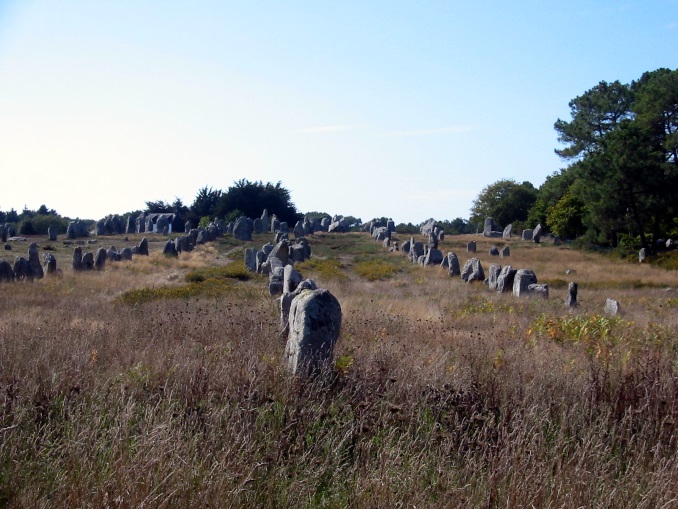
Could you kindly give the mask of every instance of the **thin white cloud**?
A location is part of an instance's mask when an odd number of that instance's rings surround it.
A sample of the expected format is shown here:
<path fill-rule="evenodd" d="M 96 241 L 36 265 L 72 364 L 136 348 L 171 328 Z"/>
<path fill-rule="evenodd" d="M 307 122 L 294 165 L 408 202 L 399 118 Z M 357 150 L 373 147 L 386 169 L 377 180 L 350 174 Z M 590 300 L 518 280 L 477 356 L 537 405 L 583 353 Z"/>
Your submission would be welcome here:
<path fill-rule="evenodd" d="M 337 124 L 333 125 L 317 126 L 313 127 L 300 129 L 296 131 L 297 133 L 308 134 L 321 134 L 335 132 L 345 131 L 355 129 L 356 127 L 355 125 L 347 124 Z"/>
<path fill-rule="evenodd" d="M 469 126 L 454 126 L 442 128 L 418 130 L 400 131 L 385 133 L 384 136 L 389 137 L 425 136 L 447 134 L 458 134 L 471 132 L 476 130 L 476 128 Z"/>

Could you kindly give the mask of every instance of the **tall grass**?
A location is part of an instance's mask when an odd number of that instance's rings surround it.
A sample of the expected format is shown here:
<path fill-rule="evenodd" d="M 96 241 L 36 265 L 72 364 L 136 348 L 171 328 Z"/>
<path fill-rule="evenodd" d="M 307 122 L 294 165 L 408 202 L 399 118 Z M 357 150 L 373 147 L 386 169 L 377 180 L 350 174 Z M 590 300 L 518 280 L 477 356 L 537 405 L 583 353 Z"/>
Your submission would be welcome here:
<path fill-rule="evenodd" d="M 678 287 L 677 274 L 645 266 L 614 264 L 597 255 L 512 243 L 512 266 L 534 268 L 540 279 L 572 278 L 580 283 L 581 306 L 571 311 L 563 305 L 566 288 L 553 288 L 550 301 L 519 299 L 487 291 L 482 285 L 467 285 L 436 267 L 414 267 L 371 282 L 353 272 L 361 256 L 378 257 L 372 246 L 379 246 L 385 263 L 402 267 L 403 255 L 386 251 L 363 234 L 345 238 L 318 235 L 311 241 L 318 260 L 302 270 L 338 296 L 344 315 L 335 368 L 312 380 L 294 380 L 283 367 L 277 303 L 266 296 L 261 278 L 239 279 L 236 265 L 229 266 L 231 245 L 224 244 L 149 270 L 152 260 L 138 259 L 99 274 L 64 274 L 64 278 L 0 287 L 0 507 L 648 507 L 672 507 L 678 504 L 676 422 L 678 415 L 678 341 L 675 334 L 675 294 L 653 286 L 597 287 L 600 282 L 638 280 Z M 217 279 L 232 288 L 215 296 L 204 293 L 128 303 L 119 297 L 128 291 L 201 285 Z M 612 291 L 622 304 L 623 317 L 601 316 L 602 304 Z M 461 239 L 448 237 L 441 247 L 466 258 Z M 343 278 L 322 271 L 325 266 L 335 266 Z M 576 268 L 576 274 L 564 275 L 565 268 Z M 493 261 L 480 251 L 483 264 Z"/>

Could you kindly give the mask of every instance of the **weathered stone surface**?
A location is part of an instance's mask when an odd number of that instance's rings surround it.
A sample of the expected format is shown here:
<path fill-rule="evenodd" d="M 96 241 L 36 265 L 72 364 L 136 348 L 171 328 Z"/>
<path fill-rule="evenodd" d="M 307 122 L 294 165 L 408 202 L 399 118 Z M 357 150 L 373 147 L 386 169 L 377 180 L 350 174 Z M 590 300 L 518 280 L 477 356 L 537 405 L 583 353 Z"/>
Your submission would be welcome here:
<path fill-rule="evenodd" d="M 244 264 L 247 270 L 253 272 L 257 272 L 257 257 L 256 259 L 257 250 L 253 248 L 247 248 L 245 251 L 244 260 Z"/>
<path fill-rule="evenodd" d="M 82 259 L 83 257 L 82 252 L 82 248 L 79 246 L 75 246 L 72 259 L 72 269 L 75 271 L 79 271 L 83 270 L 82 263 Z"/>
<path fill-rule="evenodd" d="M 307 256 L 306 255 L 307 251 L 306 247 L 302 244 L 295 244 L 290 247 L 289 252 L 289 259 L 291 263 L 301 263 L 307 260 Z"/>
<path fill-rule="evenodd" d="M 502 293 L 512 291 L 514 282 L 514 278 L 517 271 L 509 265 L 505 265 L 501 270 L 498 276 L 497 275 L 496 292 Z"/>
<path fill-rule="evenodd" d="M 328 232 L 340 233 L 344 233 L 350 231 L 350 224 L 343 218 L 331 223 L 328 228 Z"/>
<path fill-rule="evenodd" d="M 44 272 L 40 260 L 37 243 L 34 242 L 29 245 L 28 252 L 28 260 L 31 270 L 31 274 L 32 278 L 39 279 L 43 278 Z"/>
<path fill-rule="evenodd" d="M 133 255 L 132 251 L 133 250 L 128 247 L 121 249 L 120 253 L 122 260 L 126 260 L 127 261 L 132 260 Z"/>
<path fill-rule="evenodd" d="M 522 231 L 522 233 L 521 237 L 523 241 L 531 241 L 533 238 L 533 230 L 529 229 L 526 229 Z"/>
<path fill-rule="evenodd" d="M 299 295 L 304 290 L 315 290 L 318 288 L 315 282 L 311 279 L 307 279 L 298 283 L 294 291 L 283 293 L 280 299 L 280 309 L 281 313 L 280 317 L 280 321 L 282 328 L 282 334 L 286 336 L 289 332 L 289 313 L 291 306 L 291 304 L 295 297 Z"/>
<path fill-rule="evenodd" d="M 428 246 L 431 249 L 438 249 L 438 239 L 437 235 L 433 232 L 432 231 L 429 235 Z"/>
<path fill-rule="evenodd" d="M 434 229 L 437 225 L 436 221 L 433 219 L 431 219 L 425 223 L 420 227 L 420 231 L 421 235 L 426 236 L 430 235 L 434 230 Z"/>
<path fill-rule="evenodd" d="M 376 227 L 372 229 L 371 236 L 377 241 L 383 241 L 383 240 L 391 237 L 391 233 L 387 227 L 382 226 Z"/>
<path fill-rule="evenodd" d="M 475 253 L 477 249 L 476 242 L 474 241 L 470 241 L 467 245 L 467 252 L 470 252 Z"/>
<path fill-rule="evenodd" d="M 328 290 L 322 289 L 304 290 L 296 296 L 292 302 L 289 314 L 289 333 L 285 351 L 287 364 L 292 373 L 302 376 L 307 376 L 316 372 L 332 360 L 334 348 L 339 336 L 342 317 L 341 307 L 338 301 Z"/>
<path fill-rule="evenodd" d="M 535 228 L 532 233 L 532 238 L 533 242 L 538 243 L 540 243 L 541 238 L 542 234 L 542 228 L 541 224 L 538 224 Z"/>
<path fill-rule="evenodd" d="M 0 260 L 0 282 L 9 282 L 13 281 L 15 276 L 13 268 L 11 264 L 5 260 Z"/>
<path fill-rule="evenodd" d="M 45 253 L 44 258 L 45 266 L 44 271 L 48 276 L 57 274 L 57 261 L 54 255 L 50 253 Z"/>
<path fill-rule="evenodd" d="M 409 254 L 411 242 L 410 240 L 406 240 L 405 242 L 404 240 L 402 247 L 401 252 L 407 255 L 408 254 Z"/>
<path fill-rule="evenodd" d="M 621 313 L 621 307 L 618 301 L 609 297 L 606 301 L 604 311 L 607 315 L 615 316 Z"/>
<path fill-rule="evenodd" d="M 577 300 L 578 286 L 576 282 L 570 282 L 568 286 L 568 295 L 565 302 L 566 306 L 571 307 L 576 307 L 578 303 L 577 304 Z"/>
<path fill-rule="evenodd" d="M 293 229 L 293 233 L 296 239 L 304 236 L 304 229 L 303 224 L 301 221 L 297 221 Z"/>
<path fill-rule="evenodd" d="M 423 266 L 435 265 L 439 265 L 443 260 L 443 255 L 441 251 L 437 249 L 432 248 L 428 250 L 428 251 L 424 258 Z"/>
<path fill-rule="evenodd" d="M 528 289 L 530 284 L 537 284 L 537 278 L 535 274 L 532 270 L 526 269 L 521 269 L 516 272 L 514 278 L 513 291 L 513 295 L 517 297 L 524 296 L 529 293 Z"/>
<path fill-rule="evenodd" d="M 83 254 L 82 259 L 82 270 L 85 271 L 89 271 L 93 270 L 94 266 L 94 254 L 91 252 L 87 252 Z"/>
<path fill-rule="evenodd" d="M 281 261 L 281 266 L 286 266 L 289 262 L 289 244 L 287 240 L 283 240 L 278 242 L 269 255 L 268 258 L 270 261 L 272 258 L 276 258 Z"/>
<path fill-rule="evenodd" d="M 278 227 L 278 231 L 285 234 L 289 234 L 289 230 L 287 222 L 283 222 L 285 221 L 281 222 L 280 222 Z"/>
<path fill-rule="evenodd" d="M 641 248 L 639 251 L 639 262 L 642 263 L 646 260 L 647 256 L 647 252 L 645 248 Z"/>
<path fill-rule="evenodd" d="M 244 216 L 240 216 L 236 221 L 233 229 L 233 233 L 234 237 L 238 240 L 245 241 L 252 241 L 252 234 L 254 229 L 252 220 Z"/>
<path fill-rule="evenodd" d="M 537 283 L 528 285 L 528 295 L 531 297 L 537 297 L 541 298 L 548 299 L 549 295 L 549 290 L 547 284 L 535 284 Z"/>
<path fill-rule="evenodd" d="M 391 219 L 390 218 L 387 222 L 387 229 L 392 233 L 396 231 L 396 227 L 395 222 Z"/>
<path fill-rule="evenodd" d="M 168 239 L 165 244 L 163 248 L 163 254 L 166 256 L 172 257 L 176 257 L 179 255 L 178 254 L 175 241 Z"/>
<path fill-rule="evenodd" d="M 447 254 L 441 263 L 441 267 L 447 268 L 449 276 L 459 276 L 461 273 L 460 266 L 457 255 L 452 252 L 448 252 Z"/>
<path fill-rule="evenodd" d="M 264 224 L 260 218 L 255 218 L 252 223 L 253 229 L 253 233 L 256 234 L 260 234 L 265 233 L 265 229 Z"/>
<path fill-rule="evenodd" d="M 504 229 L 502 235 L 503 238 L 507 238 L 507 239 L 512 237 L 512 224 L 508 224 Z"/>
<path fill-rule="evenodd" d="M 284 273 L 284 267 L 280 266 L 271 266 L 271 270 L 269 274 L 269 292 L 270 296 L 274 296 L 283 293 Z"/>
<path fill-rule="evenodd" d="M 500 227 L 494 223 L 493 219 L 489 217 L 485 219 L 483 232 L 483 236 L 488 237 L 494 237 L 501 236 L 502 231 Z"/>
<path fill-rule="evenodd" d="M 498 256 L 500 255 L 499 248 L 496 246 L 491 246 L 491 248 L 489 250 L 489 255 L 492 256 Z"/>
<path fill-rule="evenodd" d="M 138 253 L 136 254 L 147 256 L 149 255 L 148 242 L 147 238 L 145 236 L 140 242 L 138 246 Z"/>
<path fill-rule="evenodd" d="M 484 271 L 480 262 L 479 258 L 475 257 L 467 261 L 461 271 L 460 277 L 464 282 L 469 283 L 473 281 L 484 281 L 485 277 Z"/>
<path fill-rule="evenodd" d="M 58 238 L 57 232 L 57 228 L 53 226 L 49 226 L 48 229 L 48 239 L 51 241 L 57 241 L 57 236 Z"/>
<path fill-rule="evenodd" d="M 293 265 L 288 265 L 284 267 L 283 274 L 283 293 L 290 293 L 294 292 L 299 284 L 303 279 L 301 274 L 295 269 Z"/>
<path fill-rule="evenodd" d="M 104 270 L 107 257 L 106 248 L 100 247 L 96 252 L 93 262 L 94 268 L 98 271 Z"/>
<path fill-rule="evenodd" d="M 28 260 L 19 256 L 15 258 L 13 268 L 14 276 L 15 280 L 20 281 L 29 280 L 33 280 L 33 276 L 31 267 Z"/>
<path fill-rule="evenodd" d="M 499 275 L 501 271 L 501 266 L 497 264 L 491 264 L 489 268 L 488 283 L 488 288 L 494 292 L 497 288 L 497 283 Z"/>
<path fill-rule="evenodd" d="M 418 262 L 420 257 L 424 256 L 424 244 L 420 242 L 414 242 L 410 247 L 410 253 L 409 251 L 410 258 L 414 263 Z"/>
<path fill-rule="evenodd" d="M 510 257 L 510 248 L 507 244 L 507 246 L 504 246 L 501 251 L 501 256 L 504 257 Z"/>

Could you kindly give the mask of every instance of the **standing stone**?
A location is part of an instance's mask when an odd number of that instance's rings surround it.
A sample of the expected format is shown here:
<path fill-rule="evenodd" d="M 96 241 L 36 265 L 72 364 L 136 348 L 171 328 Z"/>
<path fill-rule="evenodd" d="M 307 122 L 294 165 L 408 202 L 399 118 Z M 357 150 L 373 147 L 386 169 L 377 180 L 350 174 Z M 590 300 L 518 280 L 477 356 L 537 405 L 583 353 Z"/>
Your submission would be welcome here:
<path fill-rule="evenodd" d="M 512 224 L 508 224 L 504 229 L 502 235 L 503 238 L 507 239 L 511 238 L 512 234 Z"/>
<path fill-rule="evenodd" d="M 531 241 L 533 238 L 533 230 L 529 229 L 526 229 L 522 231 L 522 233 L 521 237 L 523 241 Z"/>
<path fill-rule="evenodd" d="M 541 224 L 538 224 L 536 228 L 533 230 L 532 234 L 532 238 L 533 242 L 538 243 L 540 243 L 542 232 L 542 228 Z"/>
<path fill-rule="evenodd" d="M 437 249 L 430 248 L 426 254 L 423 261 L 423 266 L 436 265 L 440 265 L 443 260 L 443 255 L 441 251 Z"/>
<path fill-rule="evenodd" d="M 136 218 L 132 215 L 130 214 L 127 219 L 125 229 L 125 234 L 131 234 L 136 232 Z"/>
<path fill-rule="evenodd" d="M 236 220 L 233 231 L 233 234 L 236 239 L 243 241 L 252 241 L 253 224 L 251 219 L 244 216 L 241 216 Z"/>
<path fill-rule="evenodd" d="M 441 263 L 441 267 L 448 269 L 448 276 L 459 276 L 461 273 L 460 266 L 457 255 L 452 252 L 448 252 L 447 256 L 445 257 Z"/>
<path fill-rule="evenodd" d="M 264 224 L 260 218 L 255 218 L 252 223 L 253 227 L 253 233 L 256 234 L 260 234 L 264 233 Z"/>
<path fill-rule="evenodd" d="M 465 283 L 469 283 L 473 281 L 484 281 L 485 277 L 484 271 L 481 264 L 479 258 L 475 257 L 466 262 L 461 272 L 460 277 Z"/>
<path fill-rule="evenodd" d="M 29 245 L 28 251 L 28 261 L 31 269 L 31 273 L 33 278 L 39 279 L 43 278 L 44 274 L 43 268 L 42 268 L 38 251 L 37 243 L 34 242 Z"/>
<path fill-rule="evenodd" d="M 497 278 L 496 288 L 497 292 L 502 293 L 512 291 L 513 286 L 514 282 L 514 278 L 517 271 L 509 265 L 502 268 Z"/>
<path fill-rule="evenodd" d="M 133 250 L 128 247 L 124 247 L 120 252 L 121 258 L 123 260 L 128 260 L 126 261 L 132 260 L 133 255 L 132 251 Z"/>
<path fill-rule="evenodd" d="M 492 256 L 499 256 L 500 254 L 499 250 L 497 246 L 491 246 L 491 248 L 489 250 L 489 255 Z"/>
<path fill-rule="evenodd" d="M 307 376 L 315 373 L 324 365 L 331 362 L 335 345 L 339 335 L 342 317 L 341 307 L 338 301 L 328 290 L 322 289 L 304 290 L 297 295 L 292 302 L 289 314 L 289 333 L 285 351 L 287 364 L 292 373 L 301 376 Z"/>
<path fill-rule="evenodd" d="M 75 221 L 70 221 L 68 225 L 66 234 L 68 239 L 75 239 L 77 234 L 76 230 Z"/>
<path fill-rule="evenodd" d="M 294 292 L 303 279 L 300 273 L 295 269 L 293 265 L 288 265 L 284 267 L 283 274 L 283 293 L 290 293 Z"/>
<path fill-rule="evenodd" d="M 438 249 L 438 239 L 437 235 L 433 232 L 429 233 L 429 238 L 428 245 L 430 249 Z"/>
<path fill-rule="evenodd" d="M 525 269 L 521 269 L 516 272 L 514 279 L 513 290 L 513 295 L 517 297 L 523 296 L 529 294 L 529 285 L 538 283 L 536 276 L 532 270 Z"/>
<path fill-rule="evenodd" d="M 295 238 L 296 239 L 300 238 L 304 236 L 304 229 L 303 224 L 301 221 L 297 221 L 293 229 L 293 231 Z"/>
<path fill-rule="evenodd" d="M 277 258 L 281 262 L 280 265 L 283 266 L 287 265 L 289 262 L 289 244 L 287 240 L 283 240 L 278 242 L 268 256 L 269 260 L 273 258 Z"/>
<path fill-rule="evenodd" d="M 100 236 L 102 236 L 106 234 L 106 226 L 105 221 L 101 220 L 96 223 L 95 230 L 95 235 Z"/>
<path fill-rule="evenodd" d="M 420 242 L 416 242 L 410 246 L 410 259 L 415 263 L 417 263 L 420 257 L 424 256 L 424 244 Z"/>
<path fill-rule="evenodd" d="M 271 223 L 269 215 L 267 209 L 264 209 L 260 218 L 262 226 L 262 232 L 260 233 L 268 233 L 270 230 Z"/>
<path fill-rule="evenodd" d="M 57 228 L 53 226 L 49 226 L 48 229 L 48 239 L 51 241 L 56 241 L 57 239 Z"/>
<path fill-rule="evenodd" d="M 104 270 L 107 257 L 107 253 L 105 248 L 100 247 L 96 252 L 94 259 L 94 268 L 98 271 Z"/>
<path fill-rule="evenodd" d="M 489 217 L 485 219 L 483 232 L 483 236 L 487 237 L 491 237 L 496 236 L 500 228 L 494 223 L 493 219 Z"/>
<path fill-rule="evenodd" d="M 0 241 L 3 243 L 7 242 L 8 236 L 7 229 L 5 225 L 1 225 L 0 223 Z"/>
<path fill-rule="evenodd" d="M 15 275 L 11 264 L 5 260 L 0 260 L 0 282 L 11 282 L 15 279 Z"/>
<path fill-rule="evenodd" d="M 647 252 L 645 248 L 641 248 L 639 252 L 639 263 L 643 263 L 646 260 L 647 256 Z"/>
<path fill-rule="evenodd" d="M 383 247 L 388 249 L 390 246 L 391 241 L 390 237 L 386 237 L 383 241 Z"/>
<path fill-rule="evenodd" d="M 303 290 L 316 290 L 318 285 L 311 279 L 307 279 L 298 283 L 298 284 L 294 291 L 283 293 L 280 299 L 280 308 L 281 314 L 280 321 L 282 328 L 282 334 L 286 336 L 289 332 L 289 314 L 292 302 Z"/>
<path fill-rule="evenodd" d="M 269 274 L 269 292 L 270 296 L 274 296 L 283 293 L 284 275 L 284 267 L 279 265 L 277 266 L 271 266 L 271 270 Z"/>
<path fill-rule="evenodd" d="M 178 255 L 176 244 L 172 239 L 168 239 L 165 244 L 163 248 L 163 253 L 165 256 L 172 257 L 177 257 Z"/>
<path fill-rule="evenodd" d="M 33 280 L 33 276 L 31 267 L 29 261 L 22 257 L 19 256 L 15 258 L 13 268 L 14 276 L 15 280 L 19 281 L 28 280 Z"/>
<path fill-rule="evenodd" d="M 270 232 L 274 233 L 278 231 L 279 231 L 280 226 L 280 222 L 275 214 L 274 213 L 271 217 L 271 221 Z"/>
<path fill-rule="evenodd" d="M 504 257 L 510 257 L 510 247 L 508 246 L 504 246 L 501 251 L 501 256 Z"/>
<path fill-rule="evenodd" d="M 409 240 L 405 240 L 407 241 L 404 241 L 402 246 L 401 251 L 404 254 L 409 254 L 411 243 L 411 241 Z"/>
<path fill-rule="evenodd" d="M 613 316 L 619 315 L 621 311 L 621 307 L 618 301 L 614 300 L 615 299 L 607 298 L 604 310 L 606 314 Z"/>
<path fill-rule="evenodd" d="M 574 282 L 570 282 L 568 286 L 568 295 L 566 301 L 566 306 L 573 308 L 577 306 L 577 299 L 578 285 Z"/>
<path fill-rule="evenodd" d="M 252 248 L 247 248 L 245 251 L 244 264 L 247 270 L 253 272 L 257 272 L 257 259 L 256 255 L 258 251 Z"/>
<path fill-rule="evenodd" d="M 470 241 L 467 245 L 467 252 L 475 253 L 477 248 L 476 246 L 476 242 L 474 241 Z"/>
<path fill-rule="evenodd" d="M 94 256 L 92 252 L 88 252 L 83 254 L 82 261 L 82 270 L 87 271 L 91 271 L 94 267 Z"/>
<path fill-rule="evenodd" d="M 184 233 L 188 233 L 190 232 L 192 228 L 192 224 L 191 222 L 187 220 L 184 225 Z"/>
<path fill-rule="evenodd" d="M 497 288 L 497 283 L 499 275 L 501 271 L 501 266 L 497 264 L 491 264 L 489 268 L 488 284 L 488 288 L 494 292 Z"/>
<path fill-rule="evenodd" d="M 145 236 L 141 241 L 138 247 L 138 251 L 137 254 L 147 256 L 149 255 L 148 242 L 147 238 Z"/>
<path fill-rule="evenodd" d="M 57 261 L 53 254 L 47 252 L 44 257 L 45 267 L 44 271 L 48 275 L 56 275 L 57 271 Z"/>
<path fill-rule="evenodd" d="M 83 256 L 82 253 L 82 249 L 80 246 L 76 246 L 74 249 L 72 260 L 72 267 L 74 271 L 79 271 L 83 270 L 82 264 L 82 260 Z"/>
<path fill-rule="evenodd" d="M 392 233 L 396 231 L 396 227 L 394 221 L 391 219 L 390 218 L 387 222 L 387 229 Z"/>

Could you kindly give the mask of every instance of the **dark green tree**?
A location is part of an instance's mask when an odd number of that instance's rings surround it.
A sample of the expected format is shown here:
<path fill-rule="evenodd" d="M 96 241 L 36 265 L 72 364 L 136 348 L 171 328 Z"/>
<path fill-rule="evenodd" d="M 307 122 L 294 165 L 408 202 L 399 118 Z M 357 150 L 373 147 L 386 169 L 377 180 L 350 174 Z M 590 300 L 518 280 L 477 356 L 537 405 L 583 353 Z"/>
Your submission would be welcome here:
<path fill-rule="evenodd" d="M 537 199 L 537 190 L 530 182 L 526 181 L 520 184 L 512 179 L 503 179 L 485 187 L 472 204 L 470 222 L 482 230 L 485 219 L 490 216 L 498 225 L 504 227 L 511 223 L 525 222 L 529 211 Z"/>
<path fill-rule="evenodd" d="M 222 194 L 215 209 L 216 216 L 225 217 L 237 209 L 244 215 L 251 218 L 260 217 L 264 209 L 268 210 L 269 214 L 274 214 L 281 220 L 293 225 L 303 217 L 297 210 L 291 199 L 289 190 L 283 187 L 281 182 L 274 183 L 251 182 L 245 178 L 237 181 Z"/>
<path fill-rule="evenodd" d="M 202 217 L 215 217 L 217 206 L 223 194 L 221 190 L 214 190 L 210 187 L 205 186 L 199 190 L 193 203 L 190 207 L 190 218 L 192 222 L 194 221 L 197 223 Z"/>

